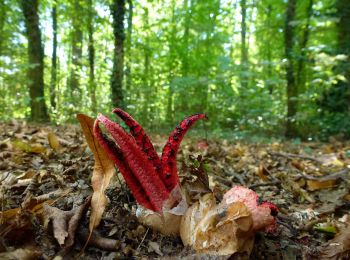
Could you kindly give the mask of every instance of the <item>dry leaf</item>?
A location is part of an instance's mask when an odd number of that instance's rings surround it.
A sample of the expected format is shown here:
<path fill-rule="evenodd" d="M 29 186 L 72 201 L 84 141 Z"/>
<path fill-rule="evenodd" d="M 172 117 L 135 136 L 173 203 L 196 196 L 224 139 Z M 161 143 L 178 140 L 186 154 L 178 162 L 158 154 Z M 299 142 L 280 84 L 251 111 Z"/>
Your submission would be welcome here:
<path fill-rule="evenodd" d="M 263 164 L 260 164 L 260 166 L 256 168 L 256 173 L 260 178 L 261 180 L 265 182 L 269 180 L 268 175 L 269 177 L 270 173 L 267 169 Z"/>
<path fill-rule="evenodd" d="M 100 222 L 107 203 L 107 199 L 104 193 L 109 184 L 112 177 L 115 172 L 115 168 L 113 162 L 102 148 L 93 134 L 93 130 L 94 120 L 90 117 L 82 114 L 78 114 L 77 117 L 80 123 L 87 142 L 94 155 L 95 163 L 91 183 L 94 191 L 92 196 L 91 205 L 92 210 L 91 211 L 90 221 L 89 228 L 91 232 Z"/>
<path fill-rule="evenodd" d="M 199 253 L 204 253 L 214 255 L 231 255 L 237 252 L 246 252 L 250 254 L 253 247 L 253 237 L 251 230 L 253 223 L 249 209 L 241 202 L 236 202 L 229 205 L 222 203 L 217 206 L 213 194 L 207 194 L 200 199 L 200 201 L 191 206 L 183 218 L 180 228 L 180 233 L 183 243 L 191 246 Z"/>
<path fill-rule="evenodd" d="M 54 207 L 44 204 L 43 208 L 44 212 L 43 216 L 44 218 L 44 224 L 46 228 L 50 221 L 52 221 L 53 228 L 53 232 L 54 236 L 60 245 L 64 249 L 58 254 L 65 255 L 70 249 L 74 243 L 75 233 L 81 219 L 90 202 L 91 198 L 92 197 L 88 197 L 83 204 L 76 208 L 69 211 L 64 211 Z"/>
<path fill-rule="evenodd" d="M 332 180 L 319 181 L 317 180 L 307 180 L 307 184 L 308 188 L 309 191 L 313 191 L 323 189 L 331 188 L 335 186 L 337 181 L 338 180 L 334 179 Z"/>
<path fill-rule="evenodd" d="M 43 153 L 47 150 L 42 145 L 38 143 L 34 143 L 32 144 L 22 141 L 18 139 L 12 142 L 12 144 L 17 148 L 24 152 L 31 153 Z"/>
<path fill-rule="evenodd" d="M 54 151 L 58 152 L 60 149 L 60 143 L 58 138 L 53 132 L 49 132 L 48 135 L 48 141 L 50 146 Z"/>

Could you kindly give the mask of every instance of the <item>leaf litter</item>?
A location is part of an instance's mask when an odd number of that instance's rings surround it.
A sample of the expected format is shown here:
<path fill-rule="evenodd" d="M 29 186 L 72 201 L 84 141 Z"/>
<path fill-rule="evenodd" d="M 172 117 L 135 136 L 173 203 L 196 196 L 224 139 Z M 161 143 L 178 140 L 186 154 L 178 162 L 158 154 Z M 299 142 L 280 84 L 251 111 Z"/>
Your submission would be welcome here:
<path fill-rule="evenodd" d="M 193 259 L 206 257 L 182 245 L 180 238 L 164 236 L 140 224 L 135 216 L 136 202 L 118 174 L 114 174 L 114 167 L 109 166 L 108 176 L 105 180 L 101 172 L 96 174 L 103 183 L 99 198 L 101 213 L 91 213 L 89 198 L 92 194 L 91 179 L 96 172 L 94 156 L 87 136 L 87 143 L 79 126 L 75 125 L 59 126 L 33 125 L 23 122 L 13 121 L 9 123 L 1 123 L 0 146 L 0 258 L 5 259 L 26 258 L 51 258 L 55 256 L 76 257 L 80 256 L 85 259 L 108 258 L 157 258 L 174 256 Z M 222 198 L 223 193 L 236 184 L 253 188 L 264 200 L 268 200 L 278 205 L 280 212 L 278 219 L 278 232 L 274 234 L 257 234 L 251 257 L 253 259 L 271 258 L 276 259 L 287 259 L 291 257 L 310 259 L 332 259 L 349 257 L 350 247 L 349 243 L 350 175 L 349 171 L 350 159 L 350 142 L 334 139 L 328 143 L 306 142 L 308 143 L 274 142 L 268 144 L 246 143 L 237 143 L 224 140 L 208 140 L 192 139 L 188 137 L 182 146 L 179 155 L 179 172 L 189 200 L 195 201 L 210 188 L 219 202 Z M 153 135 L 157 151 L 163 145 L 161 136 Z M 96 214 L 94 223 L 90 224 L 92 214 Z M 90 236 L 86 250 L 82 249 Z M 91 234 L 91 225 L 97 227 Z M 238 259 L 246 256 L 234 255 Z"/>

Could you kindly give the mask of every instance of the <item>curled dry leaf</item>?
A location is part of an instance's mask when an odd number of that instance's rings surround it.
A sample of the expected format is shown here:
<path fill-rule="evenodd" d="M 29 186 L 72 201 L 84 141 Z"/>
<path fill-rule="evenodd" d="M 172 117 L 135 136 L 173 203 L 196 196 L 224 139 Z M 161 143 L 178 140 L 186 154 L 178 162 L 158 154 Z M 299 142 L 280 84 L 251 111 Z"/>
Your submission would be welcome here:
<path fill-rule="evenodd" d="M 222 203 L 217 205 L 214 195 L 210 193 L 201 198 L 198 202 L 191 206 L 183 218 L 180 228 L 180 234 L 184 244 L 192 246 L 198 253 L 202 253 L 214 255 L 231 255 L 237 252 L 247 252 L 249 255 L 253 246 L 253 238 L 251 230 L 253 222 L 249 209 L 241 202 L 236 202 L 229 205 Z"/>
<path fill-rule="evenodd" d="M 109 184 L 112 177 L 115 172 L 114 162 L 110 159 L 105 151 L 98 142 L 93 134 L 94 119 L 82 114 L 78 114 L 77 117 L 81 125 L 84 135 L 89 146 L 94 156 L 95 163 L 91 183 L 92 181 L 92 187 L 94 191 L 92 196 L 91 205 L 91 212 L 89 228 L 91 232 L 99 224 L 107 203 L 107 199 L 104 193 Z"/>
<path fill-rule="evenodd" d="M 245 252 L 249 255 L 253 247 L 254 233 L 260 231 L 271 232 L 276 229 L 276 221 L 277 207 L 273 204 L 269 202 L 258 203 L 259 199 L 258 195 L 253 191 L 247 188 L 240 186 L 236 186 L 226 192 L 222 202 L 217 205 L 216 200 L 213 194 L 209 193 L 204 196 L 196 203 L 191 206 L 187 211 L 181 222 L 180 231 L 181 238 L 184 244 L 192 246 L 197 252 L 215 255 L 231 255 L 235 253 L 241 253 Z"/>
<path fill-rule="evenodd" d="M 60 149 L 60 142 L 58 138 L 53 132 L 49 132 L 48 135 L 48 141 L 50 146 L 54 151 L 58 152 Z"/>
<path fill-rule="evenodd" d="M 91 200 L 91 197 L 88 197 L 83 204 L 76 208 L 69 211 L 64 211 L 54 207 L 44 204 L 44 214 L 43 214 L 45 226 L 48 226 L 49 222 L 52 221 L 53 228 L 53 232 L 54 236 L 60 245 L 64 249 L 59 255 L 65 255 L 70 249 L 74 245 L 75 233 L 81 219 Z"/>

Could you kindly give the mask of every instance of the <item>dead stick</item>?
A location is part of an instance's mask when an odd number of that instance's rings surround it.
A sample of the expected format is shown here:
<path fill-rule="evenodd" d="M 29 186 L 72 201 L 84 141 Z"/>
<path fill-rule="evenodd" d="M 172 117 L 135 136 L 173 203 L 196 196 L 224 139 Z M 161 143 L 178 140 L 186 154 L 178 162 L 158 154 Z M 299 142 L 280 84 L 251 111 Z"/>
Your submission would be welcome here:
<path fill-rule="evenodd" d="M 313 161 L 322 164 L 322 161 L 316 158 L 311 156 L 298 154 L 294 154 L 279 152 L 269 152 L 270 155 L 280 156 L 281 157 L 285 157 L 290 159 L 295 158 L 303 159 Z"/>

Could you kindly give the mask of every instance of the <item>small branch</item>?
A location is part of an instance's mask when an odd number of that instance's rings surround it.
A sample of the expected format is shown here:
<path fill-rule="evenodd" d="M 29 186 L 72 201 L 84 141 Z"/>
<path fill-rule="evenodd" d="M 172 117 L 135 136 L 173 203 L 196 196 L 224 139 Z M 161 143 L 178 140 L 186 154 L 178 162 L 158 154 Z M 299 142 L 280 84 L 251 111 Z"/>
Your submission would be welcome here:
<path fill-rule="evenodd" d="M 327 175 L 319 176 L 311 176 L 307 174 L 303 173 L 301 173 L 302 177 L 308 180 L 322 181 L 326 181 L 338 179 L 342 179 L 347 182 L 348 178 L 346 174 L 350 173 L 348 168 L 345 168 L 341 170 Z"/>
<path fill-rule="evenodd" d="M 113 239 L 101 237 L 99 233 L 97 231 L 93 231 L 88 242 L 88 245 L 104 250 L 109 251 L 118 251 L 118 250 L 120 246 L 119 241 Z M 84 242 L 88 239 L 89 235 L 89 230 L 86 228 L 80 228 L 78 231 L 78 236 L 80 241 Z"/>
<path fill-rule="evenodd" d="M 149 228 L 148 228 L 145 233 L 141 241 L 136 250 L 137 252 L 143 243 L 149 231 Z"/>
<path fill-rule="evenodd" d="M 285 157 L 289 159 L 293 159 L 295 158 L 308 160 L 316 162 L 320 164 L 322 164 L 322 161 L 314 157 L 306 155 L 296 154 L 287 153 L 279 152 L 269 152 L 270 155 L 278 156 L 283 157 Z"/>
<path fill-rule="evenodd" d="M 274 181 L 262 183 L 258 183 L 250 185 L 249 188 L 252 189 L 258 187 L 269 186 L 273 186 L 281 184 L 281 181 L 277 180 Z"/>

